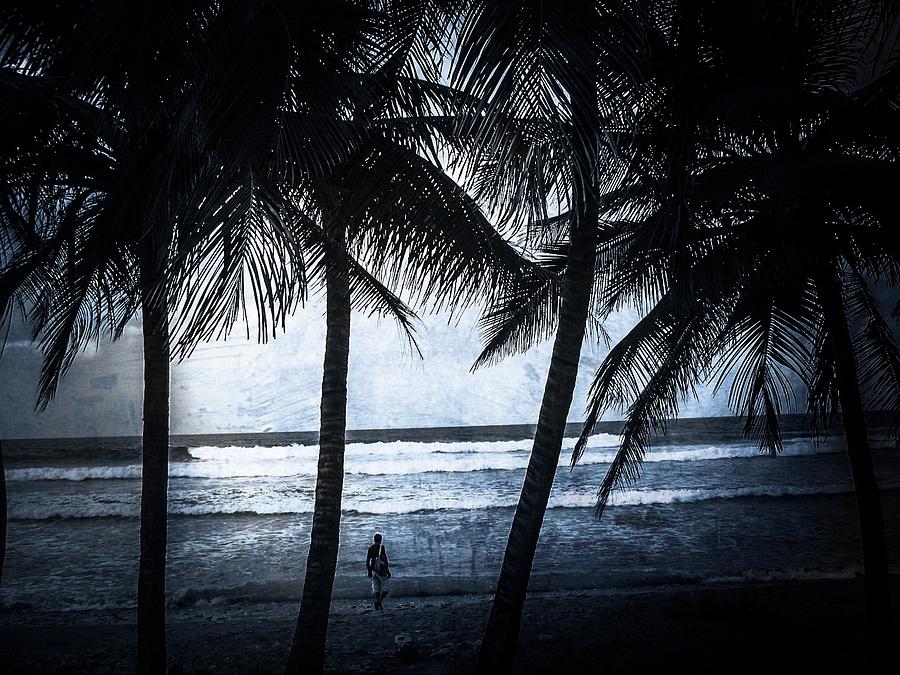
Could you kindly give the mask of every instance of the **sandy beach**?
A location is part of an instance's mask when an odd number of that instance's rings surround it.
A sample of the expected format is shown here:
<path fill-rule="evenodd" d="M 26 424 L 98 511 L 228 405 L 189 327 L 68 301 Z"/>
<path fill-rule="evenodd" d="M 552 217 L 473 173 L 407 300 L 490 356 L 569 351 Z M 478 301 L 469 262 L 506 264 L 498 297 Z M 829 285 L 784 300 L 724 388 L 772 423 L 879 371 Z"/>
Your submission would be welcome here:
<path fill-rule="evenodd" d="M 689 669 L 693 672 L 787 672 L 860 672 L 859 655 L 867 650 L 860 580 L 826 580 L 818 581 L 669 586 L 627 590 L 590 590 L 531 593 L 525 607 L 516 673 L 644 672 Z M 470 672 L 490 605 L 490 595 L 388 598 L 384 612 L 375 612 L 362 600 L 335 600 L 329 632 L 328 671 L 335 673 L 461 673 Z M 0 657 L 7 673 L 132 673 L 135 644 L 134 614 L 130 610 L 103 611 L 31 612 L 27 608 L 7 607 L 0 616 L 3 636 Z M 228 604 L 176 608 L 169 612 L 169 660 L 175 673 L 281 673 L 295 619 L 296 603 Z M 895 616 L 900 602 L 900 578 L 893 578 Z"/>

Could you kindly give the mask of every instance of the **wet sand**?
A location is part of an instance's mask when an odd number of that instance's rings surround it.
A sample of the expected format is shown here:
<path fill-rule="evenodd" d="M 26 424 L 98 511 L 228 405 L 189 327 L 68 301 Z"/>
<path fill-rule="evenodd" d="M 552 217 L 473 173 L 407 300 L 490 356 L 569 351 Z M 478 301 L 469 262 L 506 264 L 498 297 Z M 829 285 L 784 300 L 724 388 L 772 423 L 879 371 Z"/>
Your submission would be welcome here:
<path fill-rule="evenodd" d="M 860 579 L 652 587 L 632 590 L 550 591 L 530 594 L 525 609 L 516 667 L 517 673 L 672 672 L 869 672 L 861 658 L 869 652 Z M 384 612 L 376 612 L 363 600 L 335 600 L 329 632 L 328 673 L 463 673 L 471 671 L 490 606 L 490 595 L 387 598 Z M 37 612 L 25 607 L 6 607 L 0 615 L 0 669 L 7 673 L 132 673 L 135 644 L 134 612 L 130 610 Z M 175 673 L 282 673 L 298 608 L 297 603 L 199 605 L 171 609 L 168 618 L 169 661 Z M 900 578 L 893 578 L 893 605 L 896 616 L 900 607 Z M 894 650 L 900 645 L 900 634 L 895 634 Z"/>

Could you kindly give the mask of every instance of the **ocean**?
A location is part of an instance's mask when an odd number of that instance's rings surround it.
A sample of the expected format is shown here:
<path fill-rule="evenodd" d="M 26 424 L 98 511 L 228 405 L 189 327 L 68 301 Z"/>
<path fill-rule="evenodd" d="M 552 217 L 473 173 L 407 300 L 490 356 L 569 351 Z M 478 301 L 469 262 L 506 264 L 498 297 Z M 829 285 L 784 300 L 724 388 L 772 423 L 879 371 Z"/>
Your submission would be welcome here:
<path fill-rule="evenodd" d="M 775 579 L 851 577 L 862 572 L 855 502 L 846 454 L 839 434 L 817 445 L 797 418 L 785 418 L 785 452 L 776 458 L 760 454 L 732 418 L 678 420 L 647 456 L 641 480 L 616 496 L 600 520 L 593 514 L 596 489 L 616 448 L 621 422 L 602 423 L 592 436 L 583 460 L 571 470 L 567 462 L 579 427 L 570 425 L 533 567 L 531 589 L 611 588 Z M 364 558 L 373 533 L 381 531 L 392 565 L 394 595 L 407 596 L 490 592 L 495 582 L 529 455 L 532 425 L 349 431 L 341 538 L 335 596 L 368 600 Z M 173 608 L 209 603 L 294 601 L 300 597 L 313 503 L 317 447 L 315 432 L 173 436 L 169 491 L 168 596 Z M 134 608 L 139 535 L 140 454 L 138 438 L 5 440 L 9 519 L 7 558 L 0 599 L 4 606 L 51 611 Z M 888 440 L 887 417 L 873 423 L 871 433 L 882 494 L 892 570 L 900 563 L 900 454 Z"/>

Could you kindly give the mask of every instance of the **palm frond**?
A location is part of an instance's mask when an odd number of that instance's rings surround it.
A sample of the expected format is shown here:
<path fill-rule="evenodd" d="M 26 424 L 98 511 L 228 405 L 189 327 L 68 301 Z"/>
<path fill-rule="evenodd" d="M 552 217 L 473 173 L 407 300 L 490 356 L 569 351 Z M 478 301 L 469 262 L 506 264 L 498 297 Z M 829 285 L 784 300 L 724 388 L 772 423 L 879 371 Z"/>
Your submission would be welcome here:
<path fill-rule="evenodd" d="M 864 395 L 864 402 L 868 410 L 900 410 L 900 353 L 890 326 L 885 321 L 878 303 L 860 270 L 851 268 L 845 283 L 845 301 L 848 320 L 855 331 L 854 344 L 860 387 Z"/>
<path fill-rule="evenodd" d="M 809 332 L 801 321 L 783 310 L 771 299 L 762 298 L 751 304 L 742 299 L 719 341 L 728 345 L 720 357 L 719 376 L 714 390 L 720 389 L 729 374 L 734 373 L 729 394 L 729 407 L 745 419 L 744 435 L 757 441 L 760 449 L 773 455 L 782 452 L 783 442 L 780 427 L 780 415 L 798 405 L 791 376 L 805 377 L 805 368 L 810 358 L 808 347 Z"/>
<path fill-rule="evenodd" d="M 329 226 L 321 227 L 303 211 L 294 213 L 300 226 L 297 232 L 307 256 L 307 266 L 311 273 L 324 280 L 327 267 L 334 266 L 348 274 L 351 296 L 351 307 L 361 311 L 393 318 L 406 338 L 411 349 L 421 356 L 416 339 L 416 324 L 418 318 L 411 308 L 396 295 L 362 264 L 351 255 L 345 244 L 329 235 Z"/>
<path fill-rule="evenodd" d="M 225 183 L 232 185 L 230 193 L 204 220 L 193 222 L 189 241 L 180 241 L 182 252 L 169 263 L 168 289 L 175 314 L 172 325 L 173 354 L 180 358 L 187 358 L 200 341 L 226 338 L 237 323 L 243 321 L 249 336 L 252 326 L 260 343 L 276 335 L 279 327 L 283 330 L 287 317 L 306 296 L 306 264 L 294 231 L 293 218 L 287 212 L 288 206 L 249 176 L 240 175 Z M 255 313 L 251 322 L 247 307 L 252 307 Z M 206 209 L 202 207 L 196 211 L 206 215 Z"/>
<path fill-rule="evenodd" d="M 576 463 L 583 454 L 586 442 L 603 413 L 610 409 L 618 409 L 625 413 L 650 385 L 657 373 L 665 367 L 672 373 L 677 372 L 699 374 L 706 365 L 711 352 L 716 330 L 716 310 L 698 303 L 684 307 L 673 303 L 671 296 L 666 295 L 611 349 L 598 368 L 589 390 L 588 405 L 581 435 L 572 452 L 572 464 Z M 686 359 L 689 355 L 693 360 L 693 364 L 675 363 L 679 359 Z M 686 380 L 680 380 L 681 390 L 690 387 Z"/>
<path fill-rule="evenodd" d="M 435 309 L 447 308 L 457 312 L 486 295 L 520 270 L 526 263 L 519 252 L 494 229 L 473 198 L 439 167 L 408 148 L 389 142 L 372 143 L 371 149 L 360 161 L 350 166 L 341 177 L 339 210 L 334 215 L 347 225 L 349 246 L 366 265 L 399 292 L 409 293 L 415 303 L 431 303 Z"/>
<path fill-rule="evenodd" d="M 622 432 L 618 449 L 597 492 L 596 514 L 601 515 L 613 491 L 636 481 L 640 476 L 643 458 L 655 435 L 665 433 L 667 420 L 677 417 L 680 401 L 690 394 L 708 366 L 710 346 L 715 336 L 715 316 L 707 310 L 697 308 L 676 318 L 671 315 L 671 308 L 661 301 L 662 307 L 644 327 L 633 329 L 604 359 L 592 384 L 588 414 L 580 436 L 573 451 L 572 462 L 576 462 L 583 452 L 588 438 L 608 401 L 629 390 L 638 392 L 626 412 L 626 422 Z M 657 324 L 649 331 L 642 330 L 651 323 Z"/>
<path fill-rule="evenodd" d="M 498 293 L 479 320 L 483 345 L 482 350 L 472 367 L 473 371 L 483 366 L 495 363 L 505 357 L 524 352 L 553 334 L 557 326 L 561 295 L 561 285 L 568 258 L 567 247 L 546 247 L 538 256 L 534 266 L 529 266 L 523 274 L 514 276 L 511 282 L 498 289 Z"/>

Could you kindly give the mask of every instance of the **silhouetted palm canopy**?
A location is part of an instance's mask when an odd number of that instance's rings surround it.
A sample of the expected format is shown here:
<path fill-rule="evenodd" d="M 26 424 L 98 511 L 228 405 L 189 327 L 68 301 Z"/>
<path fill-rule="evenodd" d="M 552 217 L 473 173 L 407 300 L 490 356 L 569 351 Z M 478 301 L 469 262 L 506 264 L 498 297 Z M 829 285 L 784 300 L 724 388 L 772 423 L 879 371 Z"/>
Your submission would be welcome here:
<path fill-rule="evenodd" d="M 351 88 L 339 80 L 331 89 L 346 97 L 334 100 L 341 135 L 351 140 L 347 158 L 293 185 L 297 217 L 320 224 L 323 237 L 317 243 L 326 264 L 323 275 L 326 300 L 326 335 L 315 506 L 301 607 L 286 672 L 321 672 L 324 667 L 327 624 L 339 539 L 348 371 L 351 309 L 384 309 L 395 317 L 414 345 L 412 312 L 392 291 L 403 292 L 416 306 L 447 307 L 457 311 L 494 292 L 528 263 L 493 228 L 476 203 L 441 167 L 441 156 L 455 149 L 453 131 L 460 106 L 458 93 L 436 83 L 439 64 L 427 61 L 440 54 L 445 35 L 444 21 L 421 9 L 392 15 L 389 26 L 398 39 L 386 41 L 397 49 L 372 71 L 350 75 L 357 85 Z M 390 291 L 378 279 L 387 280 Z"/>
<path fill-rule="evenodd" d="M 861 378 L 871 408 L 895 409 L 900 401 L 897 352 L 890 330 L 871 293 L 872 283 L 897 283 L 900 250 L 890 232 L 900 209 L 890 193 L 900 177 L 897 107 L 900 95 L 896 51 L 884 54 L 875 80 L 860 86 L 862 55 L 880 47 L 885 25 L 875 4 L 836 2 L 829 12 L 818 6 L 776 8 L 762 2 L 744 6 L 742 13 L 712 2 L 681 21 L 680 33 L 692 32 L 690 54 L 683 42 L 667 43 L 663 31 L 649 35 L 650 55 L 645 78 L 651 106 L 641 121 L 642 131 L 622 142 L 635 170 L 619 201 L 602 222 L 597 294 L 601 316 L 623 306 L 637 306 L 645 317 L 606 357 L 595 378 L 579 454 L 590 429 L 605 410 L 615 407 L 629 418 L 622 445 L 600 492 L 600 508 L 619 478 L 633 478 L 646 445 L 697 383 L 714 377 L 723 385 L 732 373 L 729 399 L 736 412 L 746 416 L 746 431 L 772 453 L 782 449 L 777 415 L 792 404 L 792 376 L 810 386 L 809 411 L 821 419 L 832 408 L 834 366 L 822 317 L 824 305 L 844 306 L 854 328 Z M 843 298 L 830 296 L 825 277 L 841 281 Z M 684 63 L 679 74 L 660 70 L 660 64 Z"/>
<path fill-rule="evenodd" d="M 844 306 L 868 406 L 898 409 L 900 362 L 891 332 L 872 295 L 871 284 L 897 282 L 897 249 L 890 232 L 898 210 L 890 192 L 898 177 L 896 3 L 839 1 L 826 3 L 710 2 L 575 3 L 564 8 L 537 3 L 484 3 L 464 32 L 457 62 L 461 80 L 471 78 L 496 105 L 487 112 L 498 120 L 485 131 L 485 154 L 477 158 L 483 190 L 523 209 L 538 232 L 532 238 L 554 276 L 522 280 L 486 314 L 483 363 L 525 349 L 557 329 L 570 238 L 577 227 L 596 227 L 597 262 L 591 310 L 598 321 L 621 307 L 635 306 L 646 316 L 607 356 L 593 381 L 585 428 L 572 460 L 576 462 L 596 421 L 610 408 L 627 417 L 622 444 L 598 493 L 598 513 L 614 488 L 637 478 L 645 450 L 698 382 L 732 377 L 730 402 L 747 420 L 747 432 L 773 453 L 781 449 L 778 414 L 792 402 L 791 377 L 809 384 L 809 410 L 820 420 L 837 407 L 839 352 L 833 308 Z M 565 139 L 596 143 L 593 190 L 598 218 L 587 222 L 578 214 L 579 146 Z M 590 133 L 579 134 L 575 102 L 593 92 L 573 85 L 572 71 L 595 71 L 599 101 L 584 115 Z M 574 39 L 564 28 L 573 16 L 586 30 Z M 511 120 L 529 119 L 531 134 L 515 133 Z M 558 211 L 541 213 L 547 199 Z"/>
<path fill-rule="evenodd" d="M 890 228 L 900 209 L 890 193 L 898 178 L 900 80 L 896 49 L 885 44 L 892 14 L 883 3 L 838 2 L 821 5 L 757 2 L 736 7 L 711 1 L 679 13 L 661 2 L 657 12 L 635 13 L 633 21 L 644 28 L 617 102 L 630 110 L 631 120 L 619 110 L 597 117 L 597 135 L 609 139 L 618 152 L 605 155 L 616 178 L 602 195 L 594 317 L 600 320 L 622 307 L 636 307 L 647 317 L 609 354 L 596 378 L 582 442 L 605 409 L 627 410 L 643 394 L 650 397 L 652 376 L 670 367 L 673 384 L 652 394 L 658 402 L 633 417 L 655 421 L 648 429 L 660 431 L 695 384 L 741 364 L 730 391 L 733 407 L 747 416 L 747 431 L 773 452 L 781 449 L 776 414 L 791 402 L 789 370 L 812 386 L 811 408 L 820 418 L 827 408 L 826 363 L 817 363 L 822 347 L 821 306 L 813 281 L 826 269 L 843 279 L 849 316 L 859 327 L 862 379 L 872 409 L 894 409 L 899 404 L 897 361 L 890 330 L 871 293 L 872 283 L 898 283 L 898 249 Z M 491 309 L 484 322 L 486 344 L 480 363 L 523 350 L 554 332 L 559 286 L 546 276 L 516 288 Z M 546 189 L 571 182 L 567 164 L 487 162 L 481 157 L 482 184 L 539 182 L 544 191 L 527 192 L 532 216 L 561 193 Z M 556 215 L 531 219 L 532 241 L 548 269 L 559 271 L 573 214 L 564 208 Z M 504 158 L 533 159 L 539 152 L 517 139 L 526 150 Z M 623 461 L 622 471 L 637 470 L 637 461 Z M 499 169 L 500 165 L 518 170 L 514 179 Z M 866 55 L 877 62 L 866 72 Z M 612 482 L 600 494 L 603 505 Z M 614 463 L 608 479 L 619 476 Z"/>
<path fill-rule="evenodd" d="M 186 295 L 182 287 L 190 281 L 191 309 L 183 308 L 184 326 L 180 339 L 192 344 L 209 333 L 212 322 L 230 326 L 237 317 L 233 312 L 203 311 L 240 305 L 248 294 L 255 302 L 262 336 L 292 308 L 294 283 L 261 282 L 262 278 L 293 280 L 302 270 L 282 222 L 270 149 L 278 136 L 277 118 L 254 118 L 260 106 L 237 107 L 230 99 L 282 95 L 276 71 L 270 81 L 242 68 L 250 51 L 258 64 L 268 58 L 271 72 L 281 54 L 265 25 L 238 41 L 234 35 L 249 17 L 214 13 L 214 8 L 175 3 L 168 13 L 147 15 L 147 8 L 71 4 L 69 14 L 30 4 L 12 8 L 4 26 L 3 85 L 11 105 L 3 107 L 8 141 L 3 153 L 4 300 L 15 290 L 25 303 L 46 355 L 40 398 L 45 405 L 75 353 L 96 337 L 102 325 L 116 338 L 139 304 L 137 264 L 140 246 L 153 242 L 158 254 L 160 289 L 176 308 Z M 218 267 L 216 287 L 199 285 L 196 278 L 213 263 Z"/>
<path fill-rule="evenodd" d="M 514 3 L 470 2 L 460 28 L 452 72 L 453 84 L 480 102 L 469 121 L 461 125 L 477 139 L 476 150 L 463 164 L 467 173 L 474 176 L 473 190 L 492 205 L 496 219 L 517 229 L 525 241 L 540 246 L 541 271 L 525 275 L 503 293 L 484 318 L 486 349 L 478 363 L 527 347 L 530 342 L 554 334 L 553 351 L 525 479 L 511 527 L 493 604 L 479 655 L 478 672 L 508 672 L 512 666 L 533 557 L 556 470 L 577 375 L 579 355 L 590 318 L 596 254 L 597 221 L 602 196 L 617 189 L 623 180 L 623 167 L 615 163 L 616 149 L 598 120 L 605 119 L 616 128 L 630 113 L 617 104 L 626 88 L 634 21 L 604 2 L 547 3 L 535 1 Z"/>
<path fill-rule="evenodd" d="M 721 388 L 731 377 L 729 404 L 746 419 L 745 432 L 773 455 L 782 449 L 779 414 L 797 405 L 793 382 L 802 381 L 807 391 L 806 408 L 820 433 L 840 409 L 858 501 L 869 614 L 876 651 L 887 655 L 891 619 L 883 520 L 863 416 L 863 408 L 900 410 L 900 350 L 871 288 L 879 284 L 897 288 L 900 254 L 892 232 L 899 212 L 893 192 L 900 176 L 897 161 L 900 148 L 895 10 L 884 3 L 748 3 L 739 10 L 715 2 L 684 5 L 671 22 L 649 33 L 648 68 L 634 105 L 642 114 L 638 131 L 623 138 L 623 153 L 634 169 L 621 201 L 601 225 L 598 288 L 601 316 L 623 305 L 637 306 L 644 316 L 635 328 L 612 349 L 599 368 L 590 391 L 587 419 L 572 458 L 576 463 L 598 418 L 612 408 L 626 417 L 620 447 L 598 491 L 598 515 L 616 488 L 637 479 L 644 453 L 698 383 L 712 380 Z"/>
<path fill-rule="evenodd" d="M 347 59 L 361 29 L 370 19 L 355 6 L 310 17 L 295 6 L 278 7 L 276 3 L 177 3 L 156 7 L 97 2 L 67 4 L 57 12 L 31 5 L 7 7 L 3 29 L 4 82 L 24 107 L 6 110 L 16 134 L 4 147 L 2 200 L 9 225 L 4 236 L 2 283 L 4 315 L 17 300 L 31 319 L 46 354 L 40 397 L 45 404 L 75 353 L 105 325 L 114 338 L 139 305 L 143 315 L 145 374 L 141 555 L 138 590 L 138 666 L 143 672 L 165 669 L 164 597 L 169 331 L 184 355 L 200 339 L 225 333 L 243 313 L 248 295 L 254 302 L 261 337 L 281 321 L 304 291 L 304 259 L 300 247 L 310 238 L 309 227 L 297 229 L 284 177 L 317 170 L 345 151 L 329 134 L 333 111 L 318 104 L 328 100 L 318 71 L 334 69 L 326 58 Z M 327 44 L 314 62 L 307 57 L 317 42 Z M 289 24 L 306 44 L 292 44 Z M 303 110 L 285 123 L 284 111 Z"/>
<path fill-rule="evenodd" d="M 622 133 L 633 128 L 636 111 L 626 103 L 633 94 L 644 15 L 642 3 L 536 3 L 472 3 L 461 28 L 453 69 L 453 83 L 477 99 L 467 107 L 471 116 L 458 122 L 462 135 L 472 138 L 474 149 L 462 155 L 459 167 L 472 177 L 472 192 L 490 206 L 492 216 L 515 235 L 540 265 L 519 276 L 486 312 L 481 325 L 484 347 L 475 368 L 523 351 L 556 333 L 560 299 L 573 227 L 595 231 L 598 214 L 619 207 L 627 195 L 628 164 L 618 156 Z M 589 329 L 596 337 L 606 338 L 601 324 L 599 299 L 594 297 L 588 315 Z M 583 202 L 587 193 L 596 201 L 597 214 L 586 217 Z"/>
<path fill-rule="evenodd" d="M 322 278 L 335 267 L 345 271 L 354 307 L 394 315 L 411 336 L 411 310 L 375 277 L 379 273 L 420 301 L 438 298 L 457 308 L 474 301 L 474 291 L 493 289 L 498 279 L 522 261 L 488 223 L 473 200 L 440 170 L 434 129 L 448 126 L 448 111 L 456 95 L 417 77 L 438 66 L 425 63 L 432 31 L 428 3 L 331 3 L 311 14 L 276 3 L 183 6 L 150 18 L 146 8 L 123 9 L 100 3 L 70 6 L 73 15 L 44 24 L 42 13 L 14 6 L 6 41 L 8 89 L 18 95 L 19 106 L 8 110 L 17 137 L 9 146 L 4 196 L 10 236 L 4 240 L 4 300 L 19 300 L 47 354 L 40 398 L 45 405 L 76 352 L 105 329 L 115 339 L 138 306 L 157 305 L 162 338 L 167 342 L 170 321 L 176 353 L 186 357 L 200 340 L 224 336 L 245 313 L 246 295 L 252 296 L 260 338 L 266 337 L 304 295 L 307 279 Z M 149 36 L 119 38 L 150 22 Z M 173 42 L 156 44 L 156 29 Z M 116 39 L 90 34 L 112 29 Z M 158 498 L 165 500 L 163 469 Z M 356 261 L 363 254 L 371 272 Z M 165 32 L 167 23 L 185 31 Z"/>

